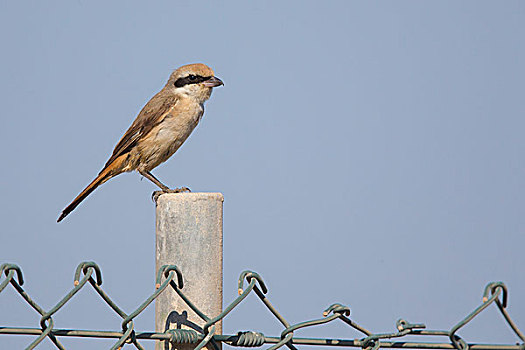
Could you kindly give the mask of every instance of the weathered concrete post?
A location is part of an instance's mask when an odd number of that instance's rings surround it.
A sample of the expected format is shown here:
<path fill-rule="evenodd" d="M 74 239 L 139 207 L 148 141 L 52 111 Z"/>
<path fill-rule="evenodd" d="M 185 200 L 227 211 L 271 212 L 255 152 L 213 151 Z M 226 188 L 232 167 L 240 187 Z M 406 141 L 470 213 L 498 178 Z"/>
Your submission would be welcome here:
<path fill-rule="evenodd" d="M 222 311 L 223 239 L 222 222 L 223 210 L 223 195 L 219 193 L 181 193 L 179 194 L 163 194 L 157 199 L 156 218 L 156 270 L 167 264 L 176 264 L 183 274 L 184 282 L 183 292 L 198 308 L 211 318 L 216 316 Z M 172 289 L 168 288 L 155 301 L 155 328 L 157 332 L 163 332 L 169 329 L 195 329 L 200 330 L 204 323 L 182 300 Z M 156 350 L 165 350 L 173 348 L 166 342 L 157 342 Z M 178 344 L 173 349 L 191 350 L 195 346 Z M 216 334 L 222 334 L 222 323 L 217 323 Z"/>

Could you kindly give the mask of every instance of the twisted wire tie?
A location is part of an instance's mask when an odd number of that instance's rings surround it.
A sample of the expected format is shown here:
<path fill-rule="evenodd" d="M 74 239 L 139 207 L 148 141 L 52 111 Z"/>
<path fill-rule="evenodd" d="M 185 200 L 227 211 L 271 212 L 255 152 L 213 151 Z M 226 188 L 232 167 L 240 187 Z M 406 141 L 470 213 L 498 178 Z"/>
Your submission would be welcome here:
<path fill-rule="evenodd" d="M 238 332 L 237 338 L 231 345 L 235 346 L 244 347 L 258 347 L 262 346 L 265 342 L 265 337 L 263 333 L 256 332 L 250 331 L 245 331 L 243 332 Z"/>
<path fill-rule="evenodd" d="M 173 344 L 188 344 L 197 343 L 199 340 L 199 333 L 193 330 L 183 329 L 170 329 L 165 332 L 170 334 L 171 335 L 170 342 Z"/>

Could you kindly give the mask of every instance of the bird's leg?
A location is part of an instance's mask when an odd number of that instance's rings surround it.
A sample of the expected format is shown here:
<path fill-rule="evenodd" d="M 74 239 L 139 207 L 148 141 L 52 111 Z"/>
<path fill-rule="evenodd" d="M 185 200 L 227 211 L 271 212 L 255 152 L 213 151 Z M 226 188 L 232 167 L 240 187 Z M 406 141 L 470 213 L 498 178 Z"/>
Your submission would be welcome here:
<path fill-rule="evenodd" d="M 160 188 L 161 188 L 161 191 L 154 191 L 152 194 L 152 199 L 156 202 L 159 196 L 164 193 L 174 193 L 191 192 L 190 188 L 184 187 L 172 189 L 171 189 L 158 180 L 151 172 L 147 171 L 139 171 L 140 174 L 155 184 Z"/>
<path fill-rule="evenodd" d="M 155 184 L 164 191 L 166 192 L 170 191 L 169 187 L 165 185 L 152 174 L 148 171 L 139 171 L 140 174 L 145 177 L 149 180 Z"/>

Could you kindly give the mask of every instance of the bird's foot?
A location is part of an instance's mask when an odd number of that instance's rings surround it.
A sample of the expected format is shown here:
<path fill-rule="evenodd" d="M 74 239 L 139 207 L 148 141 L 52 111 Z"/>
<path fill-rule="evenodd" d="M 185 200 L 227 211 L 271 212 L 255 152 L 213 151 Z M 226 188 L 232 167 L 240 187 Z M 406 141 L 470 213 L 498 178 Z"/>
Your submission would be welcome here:
<path fill-rule="evenodd" d="M 187 187 L 179 187 L 181 188 L 169 189 L 162 192 L 166 193 L 178 193 L 191 192 L 191 190 Z"/>
<path fill-rule="evenodd" d="M 191 190 L 189 188 L 185 187 L 179 187 L 181 188 L 169 189 L 154 191 L 152 194 L 152 200 L 156 203 L 160 195 L 167 193 L 178 193 L 191 192 Z"/>

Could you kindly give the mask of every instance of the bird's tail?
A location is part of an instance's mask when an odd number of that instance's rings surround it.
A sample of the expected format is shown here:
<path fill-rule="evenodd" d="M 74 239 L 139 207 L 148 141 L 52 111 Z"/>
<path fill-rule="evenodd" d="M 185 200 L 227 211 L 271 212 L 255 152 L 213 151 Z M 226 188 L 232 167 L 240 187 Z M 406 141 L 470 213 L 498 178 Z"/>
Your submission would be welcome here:
<path fill-rule="evenodd" d="M 111 178 L 121 173 L 122 171 L 122 167 L 125 157 L 126 156 L 122 156 L 117 158 L 111 163 L 106 165 L 95 179 L 73 200 L 62 212 L 57 221 L 58 223 L 62 220 L 71 212 L 90 194 L 99 186 L 107 181 Z"/>

